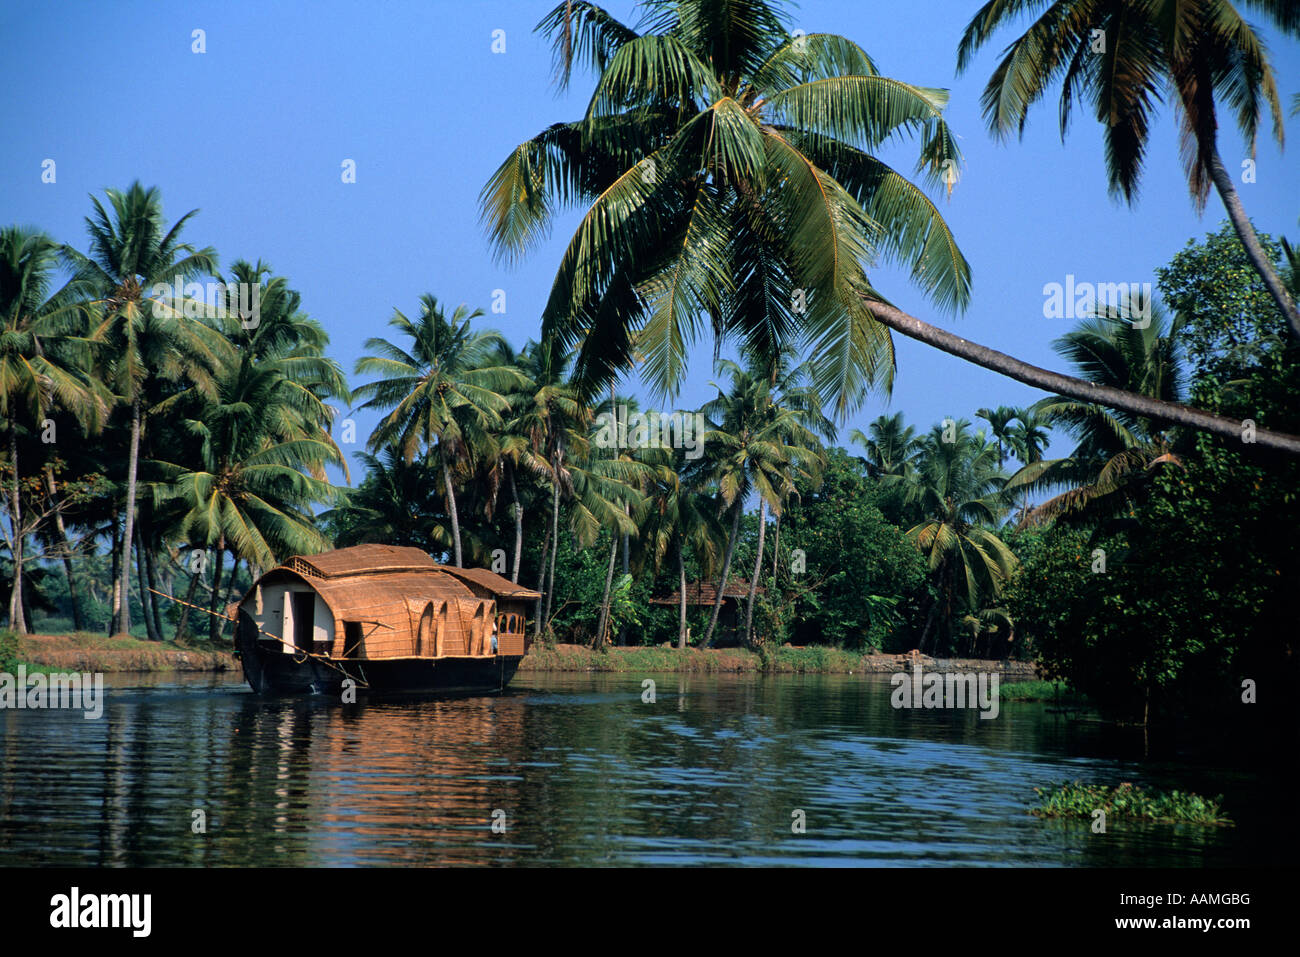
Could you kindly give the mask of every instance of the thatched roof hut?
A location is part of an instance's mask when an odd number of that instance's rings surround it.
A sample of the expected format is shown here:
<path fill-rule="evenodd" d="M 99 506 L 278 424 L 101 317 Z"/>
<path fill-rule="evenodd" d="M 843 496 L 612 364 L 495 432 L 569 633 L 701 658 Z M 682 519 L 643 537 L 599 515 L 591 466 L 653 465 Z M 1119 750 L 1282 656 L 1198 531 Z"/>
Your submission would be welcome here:
<path fill-rule="evenodd" d="M 697 582 L 686 584 L 686 604 L 691 605 L 701 605 L 712 606 L 717 600 L 717 585 L 713 582 Z M 724 591 L 724 607 L 730 602 L 747 598 L 749 591 L 749 583 L 740 579 L 733 578 L 727 584 Z M 677 590 L 667 597 L 651 598 L 651 604 L 680 606 L 681 591 Z M 757 590 L 757 594 L 763 594 L 764 590 L 760 585 Z"/>

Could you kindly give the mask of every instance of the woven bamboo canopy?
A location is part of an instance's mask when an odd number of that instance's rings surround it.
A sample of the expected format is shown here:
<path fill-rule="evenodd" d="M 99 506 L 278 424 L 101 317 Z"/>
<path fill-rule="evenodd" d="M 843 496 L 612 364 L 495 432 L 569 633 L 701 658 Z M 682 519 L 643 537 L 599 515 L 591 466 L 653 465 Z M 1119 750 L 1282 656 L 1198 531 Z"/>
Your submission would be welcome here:
<path fill-rule="evenodd" d="M 490 636 L 498 635 L 497 655 L 524 654 L 526 604 L 540 595 L 486 569 L 465 569 L 439 565 L 421 549 L 369 544 L 293 558 L 261 577 L 238 605 L 262 631 L 283 640 L 287 650 L 308 651 L 340 658 L 365 658 L 476 656 L 492 654 Z"/>

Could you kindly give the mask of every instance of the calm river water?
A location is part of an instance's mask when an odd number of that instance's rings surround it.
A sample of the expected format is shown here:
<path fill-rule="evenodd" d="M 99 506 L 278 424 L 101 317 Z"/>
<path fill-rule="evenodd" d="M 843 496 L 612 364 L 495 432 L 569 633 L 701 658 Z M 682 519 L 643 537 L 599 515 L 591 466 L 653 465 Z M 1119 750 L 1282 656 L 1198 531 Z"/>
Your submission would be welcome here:
<path fill-rule="evenodd" d="M 1291 864 L 1296 824 L 1279 787 L 1246 770 L 1143 757 L 1142 731 L 1067 720 L 1041 704 L 1005 704 L 996 720 L 981 720 L 975 711 L 894 710 L 887 676 L 656 675 L 656 702 L 642 702 L 642 675 L 524 674 L 501 696 L 341 705 L 332 700 L 259 699 L 234 677 L 122 677 L 109 690 L 104 718 L 90 721 L 71 711 L 0 711 L 0 865 L 684 865 L 895 865 L 1196 866 Z M 1103 783 L 1130 781 L 1225 795 L 1235 829 L 1108 822 L 1107 834 L 1092 834 L 1088 822 L 1041 821 L 1029 815 L 1035 786 L 1074 779 Z M 196 809 L 203 812 L 207 833 L 193 833 Z"/>

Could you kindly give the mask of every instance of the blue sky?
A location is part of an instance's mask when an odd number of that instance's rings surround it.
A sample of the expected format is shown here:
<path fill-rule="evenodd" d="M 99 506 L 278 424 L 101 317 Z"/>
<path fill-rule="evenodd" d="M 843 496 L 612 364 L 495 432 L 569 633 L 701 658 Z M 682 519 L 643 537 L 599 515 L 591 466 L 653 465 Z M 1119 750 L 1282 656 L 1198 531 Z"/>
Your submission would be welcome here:
<path fill-rule="evenodd" d="M 186 238 L 218 249 L 222 267 L 239 258 L 266 260 L 303 293 L 304 307 L 330 331 L 332 353 L 350 372 L 367 336 L 383 335 L 394 307 L 414 315 L 421 293 L 489 309 L 495 289 L 506 291 L 506 313 L 487 318 L 517 345 L 538 334 L 545 297 L 578 212 L 558 220 L 551 239 L 513 270 L 494 264 L 476 213 L 479 190 L 510 149 L 554 121 L 582 114 L 592 79 L 579 74 L 567 96 L 553 90 L 550 48 L 531 30 L 555 0 L 419 3 L 50 3 L 0 9 L 4 142 L 0 149 L 0 222 L 37 224 L 60 240 L 85 248 L 89 195 L 139 179 L 162 190 L 168 222 L 197 207 Z M 1217 229 L 1224 212 L 1215 194 L 1199 219 L 1186 193 L 1172 111 L 1165 107 L 1153 133 L 1139 204 L 1130 209 L 1107 196 L 1100 127 L 1080 112 L 1064 145 L 1057 129 L 1055 97 L 1034 109 L 1024 140 L 998 144 L 984 129 L 978 97 L 1007 34 L 957 78 L 954 55 L 960 33 L 978 4 L 972 0 L 918 0 L 904 4 L 826 0 L 793 9 L 797 29 L 844 33 L 866 49 L 885 73 L 915 84 L 951 88 L 948 120 L 966 153 L 962 181 L 942 209 L 973 269 L 973 302 L 961 317 L 939 314 L 897 271 L 877 270 L 872 279 L 902 307 L 971 339 L 1039 364 L 1061 368 L 1049 345 L 1072 321 L 1043 317 L 1043 286 L 1072 274 L 1081 281 L 1146 282 L 1187 240 Z M 980 406 L 1029 404 L 1042 393 L 897 336 L 898 373 L 892 397 L 872 396 L 841 433 L 900 408 L 921 430 L 947 416 L 972 418 Z M 1297 164 L 1265 136 L 1259 142 L 1256 183 L 1237 184 L 1258 229 L 1300 237 Z M 1262 28 L 1286 102 L 1300 86 L 1300 44 Z M 711 342 L 697 346 L 687 383 L 675 406 L 689 409 L 712 397 Z M 1219 148 L 1231 170 L 1247 155 L 1236 130 L 1223 128 Z M 625 23 L 636 20 L 630 0 L 606 4 Z M 883 155 L 909 171 L 911 143 Z M 341 182 L 341 163 L 356 161 L 356 183 Z M 56 161 L 57 182 L 42 183 L 44 160 Z M 206 53 L 191 52 L 195 29 L 205 30 Z M 1287 130 L 1300 150 L 1300 117 L 1289 117 Z M 505 30 L 505 53 L 492 53 L 495 30 Z M 361 414 L 357 431 L 364 440 L 375 418 Z"/>

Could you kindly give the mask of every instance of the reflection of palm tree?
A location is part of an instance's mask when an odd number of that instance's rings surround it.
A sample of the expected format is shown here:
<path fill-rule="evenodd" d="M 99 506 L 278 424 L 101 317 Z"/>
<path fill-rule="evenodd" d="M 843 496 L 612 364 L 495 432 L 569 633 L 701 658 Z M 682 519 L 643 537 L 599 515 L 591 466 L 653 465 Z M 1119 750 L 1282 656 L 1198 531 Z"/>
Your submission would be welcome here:
<path fill-rule="evenodd" d="M 1263 42 L 1228 0 L 1152 0 L 1116 3 L 1111 0 L 1063 0 L 1054 4 L 1008 48 L 983 93 L 984 114 L 992 131 L 1002 137 L 1024 129 L 1029 108 L 1058 78 L 1063 80 L 1059 121 L 1064 136 L 1074 102 L 1086 102 L 1103 125 L 1106 166 L 1112 192 L 1134 201 L 1149 137 L 1152 113 L 1165 85 L 1174 93 L 1189 188 L 1198 211 L 1214 185 L 1251 262 L 1295 334 L 1300 339 L 1300 313 L 1256 235 L 1217 148 L 1218 114 L 1216 95 L 1225 99 L 1253 155 L 1259 119 L 1267 106 L 1278 143 L 1282 142 L 1282 109 L 1273 71 Z M 958 50 L 958 71 L 970 65 L 977 50 L 1023 11 L 1048 4 L 989 0 L 971 19 Z M 1245 0 L 1286 33 L 1300 36 L 1300 16 L 1294 3 Z"/>

